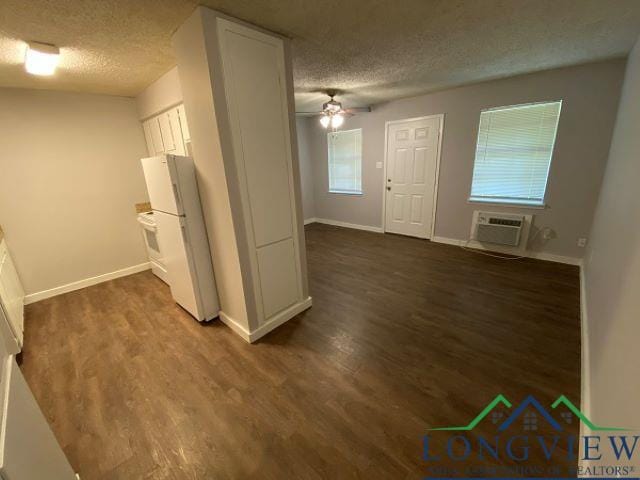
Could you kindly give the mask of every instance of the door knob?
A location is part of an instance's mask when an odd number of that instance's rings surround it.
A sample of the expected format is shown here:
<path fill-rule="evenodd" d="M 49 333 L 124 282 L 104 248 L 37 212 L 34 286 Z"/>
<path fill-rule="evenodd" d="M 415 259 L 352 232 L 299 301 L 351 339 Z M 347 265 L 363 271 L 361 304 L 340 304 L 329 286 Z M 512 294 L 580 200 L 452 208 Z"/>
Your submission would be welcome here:
<path fill-rule="evenodd" d="M 386 188 L 389 192 L 391 190 L 391 186 L 387 186 Z"/>

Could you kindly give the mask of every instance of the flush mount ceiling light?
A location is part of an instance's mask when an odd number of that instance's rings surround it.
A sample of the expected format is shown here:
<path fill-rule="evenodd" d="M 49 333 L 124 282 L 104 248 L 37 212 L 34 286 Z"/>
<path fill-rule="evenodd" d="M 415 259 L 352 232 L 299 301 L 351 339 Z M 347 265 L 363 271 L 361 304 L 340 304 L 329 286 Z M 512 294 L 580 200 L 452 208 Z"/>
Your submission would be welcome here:
<path fill-rule="evenodd" d="M 45 44 L 37 42 L 28 42 L 25 58 L 25 67 L 27 72 L 31 74 L 38 75 L 49 76 L 53 74 L 59 61 L 59 48 L 53 45 Z"/>

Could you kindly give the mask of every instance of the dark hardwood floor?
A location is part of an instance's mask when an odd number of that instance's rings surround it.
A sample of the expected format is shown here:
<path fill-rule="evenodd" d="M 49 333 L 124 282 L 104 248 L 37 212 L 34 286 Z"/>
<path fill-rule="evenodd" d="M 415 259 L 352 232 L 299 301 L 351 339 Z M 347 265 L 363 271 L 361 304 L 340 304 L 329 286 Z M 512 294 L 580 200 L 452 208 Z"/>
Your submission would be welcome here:
<path fill-rule="evenodd" d="M 430 427 L 465 425 L 499 393 L 517 404 L 531 393 L 546 405 L 563 393 L 579 406 L 579 283 L 577 267 L 527 259 L 503 261 L 428 241 L 313 224 L 307 227 L 308 264 L 313 307 L 250 346 L 219 322 L 201 326 L 173 303 L 168 288 L 148 271 L 28 305 L 22 371 L 74 468 L 86 479 L 254 479 L 420 478 L 426 475 L 421 439 Z"/>

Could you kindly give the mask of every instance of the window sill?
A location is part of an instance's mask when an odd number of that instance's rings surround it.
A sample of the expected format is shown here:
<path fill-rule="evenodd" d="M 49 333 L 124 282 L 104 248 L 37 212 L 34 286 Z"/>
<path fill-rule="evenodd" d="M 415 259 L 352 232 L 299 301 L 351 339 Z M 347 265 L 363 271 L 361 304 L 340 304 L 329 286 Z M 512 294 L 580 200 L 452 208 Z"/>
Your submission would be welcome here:
<path fill-rule="evenodd" d="M 354 196 L 363 196 L 363 192 L 355 192 L 337 191 L 333 191 L 329 190 L 328 193 L 331 194 L 343 195 Z"/>
<path fill-rule="evenodd" d="M 483 200 L 479 199 L 469 198 L 466 203 L 474 204 L 492 206 L 509 207 L 525 209 L 534 209 L 541 210 L 549 207 L 544 203 L 539 204 L 537 203 L 530 203 L 518 202 L 516 201 L 512 202 L 492 200 Z"/>

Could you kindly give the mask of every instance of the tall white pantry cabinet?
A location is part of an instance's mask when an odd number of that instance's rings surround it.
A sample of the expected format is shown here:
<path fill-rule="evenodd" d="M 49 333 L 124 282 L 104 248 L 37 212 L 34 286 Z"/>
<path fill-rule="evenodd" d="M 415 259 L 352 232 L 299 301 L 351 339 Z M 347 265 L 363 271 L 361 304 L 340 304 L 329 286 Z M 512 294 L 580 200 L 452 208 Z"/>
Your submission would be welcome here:
<path fill-rule="evenodd" d="M 295 127 L 291 62 L 288 39 L 228 17 L 205 7 L 198 7 L 191 16 L 174 34 L 173 42 L 191 139 L 222 309 L 220 319 L 249 341 L 254 341 L 312 305 L 307 284 L 306 260 Z"/>

